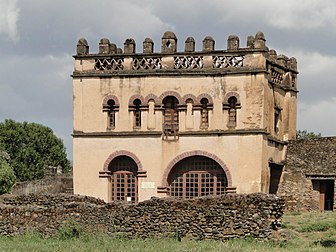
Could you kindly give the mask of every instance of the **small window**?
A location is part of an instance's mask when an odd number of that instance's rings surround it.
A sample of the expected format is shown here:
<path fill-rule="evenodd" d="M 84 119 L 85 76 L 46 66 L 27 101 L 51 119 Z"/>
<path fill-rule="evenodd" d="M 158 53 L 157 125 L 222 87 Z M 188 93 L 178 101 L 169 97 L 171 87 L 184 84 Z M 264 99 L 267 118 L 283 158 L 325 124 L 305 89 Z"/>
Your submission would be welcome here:
<path fill-rule="evenodd" d="M 115 104 L 114 100 L 108 100 L 107 104 L 108 106 L 108 112 L 107 110 L 108 116 L 108 123 L 107 127 L 112 129 L 115 128 L 115 110 L 116 112 Z"/>
<path fill-rule="evenodd" d="M 274 133 L 277 134 L 279 130 L 278 126 L 279 122 L 281 109 L 280 109 L 276 107 L 274 111 Z"/>
<path fill-rule="evenodd" d="M 141 128 L 141 109 L 140 111 L 141 101 L 139 99 L 135 99 L 133 102 L 134 108 L 133 114 L 134 120 L 134 128 Z"/>
<path fill-rule="evenodd" d="M 164 108 L 164 122 L 163 129 L 165 138 L 166 137 L 173 136 L 175 140 L 178 137 L 179 123 L 178 116 L 179 116 L 177 107 L 178 105 L 178 99 L 172 96 L 168 96 L 163 100 Z"/>
<path fill-rule="evenodd" d="M 228 127 L 236 127 L 236 122 L 237 118 L 236 114 L 237 106 L 237 98 L 233 96 L 228 99 L 229 107 L 229 114 L 228 123 Z"/>
<path fill-rule="evenodd" d="M 208 113 L 209 107 L 208 109 L 209 102 L 207 98 L 202 98 L 201 101 L 201 128 L 208 128 L 209 124 L 209 118 Z"/>

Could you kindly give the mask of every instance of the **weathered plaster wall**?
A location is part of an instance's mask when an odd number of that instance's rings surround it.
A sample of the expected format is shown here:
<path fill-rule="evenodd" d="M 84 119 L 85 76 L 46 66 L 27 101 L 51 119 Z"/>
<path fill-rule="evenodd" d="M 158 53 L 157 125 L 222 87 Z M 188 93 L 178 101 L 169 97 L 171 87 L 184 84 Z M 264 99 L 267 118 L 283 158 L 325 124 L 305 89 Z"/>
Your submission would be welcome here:
<path fill-rule="evenodd" d="M 74 99 L 74 131 L 85 132 L 106 132 L 107 113 L 103 111 L 102 105 L 105 97 L 111 94 L 118 98 L 119 106 L 119 110 L 116 117 L 116 124 L 114 132 L 123 131 L 133 131 L 133 116 L 129 112 L 129 106 L 130 98 L 136 95 L 146 96 L 152 94 L 159 98 L 163 94 L 168 91 L 173 91 L 182 97 L 190 94 L 196 97 L 203 94 L 207 94 L 213 99 L 213 109 L 210 110 L 210 118 L 208 130 L 228 129 L 227 124 L 228 119 L 227 110 L 223 110 L 223 104 L 225 95 L 230 92 L 234 92 L 239 95 L 241 106 L 238 110 L 237 123 L 236 129 L 263 129 L 267 126 L 264 125 L 263 112 L 264 108 L 262 98 L 265 81 L 264 74 L 250 76 L 248 75 L 239 75 L 222 77 L 208 77 L 198 76 L 194 77 L 174 76 L 173 78 L 169 76 L 151 77 L 106 78 L 74 79 L 73 85 Z M 162 110 L 156 110 L 156 127 L 150 130 L 162 131 Z M 142 127 L 136 131 L 148 131 L 147 119 L 148 115 L 148 110 L 142 110 Z M 188 131 L 195 131 L 200 130 L 201 118 L 197 109 L 194 114 L 195 119 L 194 128 L 188 128 Z M 180 132 L 185 130 L 185 113 L 180 111 Z M 163 105 L 159 102 L 158 106 Z"/>
<path fill-rule="evenodd" d="M 140 137 L 126 138 L 74 138 L 74 165 L 80 168 L 73 171 L 74 181 L 74 192 L 79 194 L 92 196 L 101 198 L 108 202 L 110 201 L 109 195 L 108 178 L 99 178 L 99 172 L 103 170 L 105 162 L 112 153 L 123 150 L 131 151 L 140 161 L 142 166 L 147 173 L 147 178 L 138 178 L 139 197 L 139 201 L 146 200 L 153 196 L 165 197 L 167 193 L 157 193 L 157 187 L 163 186 L 162 181 L 167 168 L 170 162 L 180 155 L 186 152 L 203 151 L 215 155 L 221 159 L 226 166 L 232 178 L 232 186 L 237 188 L 237 193 L 242 193 L 261 192 L 262 154 L 262 143 L 263 135 L 234 135 L 230 136 L 194 136 L 182 137 L 177 141 L 162 141 L 160 136 L 155 138 L 149 137 L 144 138 Z M 154 182 L 155 187 L 151 188 L 142 188 L 142 182 Z M 107 183 L 103 187 L 102 183 Z"/>

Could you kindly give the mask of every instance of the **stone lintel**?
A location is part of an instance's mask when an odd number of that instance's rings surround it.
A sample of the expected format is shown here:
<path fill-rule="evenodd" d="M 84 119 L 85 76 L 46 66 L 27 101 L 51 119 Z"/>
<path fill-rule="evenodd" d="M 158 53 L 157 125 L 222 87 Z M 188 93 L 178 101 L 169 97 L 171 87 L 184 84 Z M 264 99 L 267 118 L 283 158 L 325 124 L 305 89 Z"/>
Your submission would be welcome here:
<path fill-rule="evenodd" d="M 336 178 L 336 174 L 305 174 L 306 178 L 313 180 L 335 180 Z"/>

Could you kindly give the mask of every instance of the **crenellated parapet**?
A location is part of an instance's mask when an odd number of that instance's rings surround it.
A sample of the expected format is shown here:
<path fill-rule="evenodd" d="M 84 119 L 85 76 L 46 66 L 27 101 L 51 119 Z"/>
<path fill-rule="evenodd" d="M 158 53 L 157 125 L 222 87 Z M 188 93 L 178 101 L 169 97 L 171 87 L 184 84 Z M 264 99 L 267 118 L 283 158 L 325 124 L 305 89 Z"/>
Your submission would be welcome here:
<path fill-rule="evenodd" d="M 202 51 L 196 51 L 195 46 L 195 39 L 189 36 L 185 41 L 184 50 L 180 51 L 178 49 L 177 37 L 173 32 L 168 31 L 163 34 L 161 42 L 161 52 L 154 52 L 154 43 L 152 39 L 146 38 L 143 42 L 143 49 L 141 54 L 136 51 L 136 43 L 134 39 L 130 38 L 125 40 L 123 49 L 118 48 L 116 44 L 112 43 L 106 38 L 101 39 L 99 45 L 98 53 L 90 53 L 87 41 L 83 37 L 79 40 L 77 45 L 76 64 L 73 76 L 102 75 L 145 75 L 152 74 L 156 75 L 165 74 L 194 74 L 205 73 L 209 74 L 234 73 L 252 73 L 265 72 L 268 76 L 269 81 L 275 85 L 285 86 L 291 89 L 296 89 L 297 62 L 295 58 L 289 58 L 283 55 L 277 55 L 276 50 L 269 50 L 267 46 L 265 37 L 262 32 L 257 32 L 255 36 L 248 36 L 247 39 L 246 47 L 240 47 L 240 40 L 238 36 L 234 35 L 228 36 L 226 49 L 215 49 L 215 41 L 211 36 L 207 36 L 202 40 Z"/>

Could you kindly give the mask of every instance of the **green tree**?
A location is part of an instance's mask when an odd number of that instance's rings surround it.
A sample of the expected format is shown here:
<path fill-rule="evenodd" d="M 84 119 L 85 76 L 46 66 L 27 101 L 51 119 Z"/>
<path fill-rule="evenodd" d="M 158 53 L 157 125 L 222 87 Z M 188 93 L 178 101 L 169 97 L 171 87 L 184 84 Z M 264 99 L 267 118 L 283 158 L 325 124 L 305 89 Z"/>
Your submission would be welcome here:
<path fill-rule="evenodd" d="M 0 123 L 0 145 L 10 156 L 9 164 L 13 169 L 17 179 L 20 181 L 32 180 L 42 178 L 44 174 L 44 169 L 50 166 L 56 167 L 61 166 L 64 173 L 65 172 L 69 171 L 70 167 L 69 161 L 67 159 L 64 145 L 61 139 L 55 136 L 52 130 L 48 127 L 35 123 L 31 123 L 25 122 L 21 123 L 7 118 L 4 122 Z"/>
<path fill-rule="evenodd" d="M 297 130 L 296 134 L 296 138 L 297 140 L 302 139 L 309 139 L 322 137 L 321 133 L 317 133 L 317 134 L 313 132 L 309 132 L 306 130 Z"/>
<path fill-rule="evenodd" d="M 9 165 L 7 161 L 9 160 L 9 156 L 7 152 L 6 152 L 0 148 L 0 194 L 9 193 L 12 187 L 15 182 L 16 178 L 13 170 Z"/>

